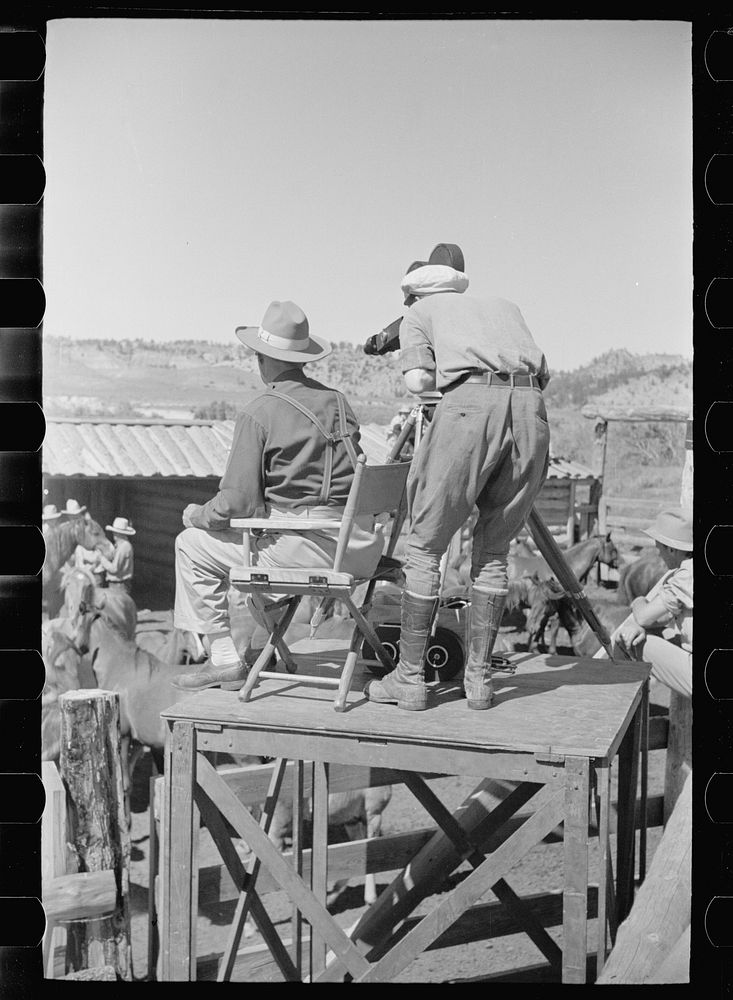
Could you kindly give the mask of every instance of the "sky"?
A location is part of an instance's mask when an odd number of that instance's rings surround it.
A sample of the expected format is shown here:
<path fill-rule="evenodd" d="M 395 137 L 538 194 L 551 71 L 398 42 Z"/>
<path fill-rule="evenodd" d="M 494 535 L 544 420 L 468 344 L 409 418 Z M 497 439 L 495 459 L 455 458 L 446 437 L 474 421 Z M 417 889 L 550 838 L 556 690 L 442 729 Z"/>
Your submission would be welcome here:
<path fill-rule="evenodd" d="M 464 251 L 470 294 L 499 296 L 516 302 L 552 370 L 572 370 L 611 348 L 692 355 L 692 120 L 690 22 L 667 20 L 287 20 L 71 19 L 48 22 L 45 83 L 44 332 L 50 336 L 235 341 L 234 327 L 258 324 L 271 300 L 289 299 L 302 306 L 317 337 L 360 344 L 404 312 L 399 282 L 413 259 L 425 259 L 436 242 L 458 243 Z"/>

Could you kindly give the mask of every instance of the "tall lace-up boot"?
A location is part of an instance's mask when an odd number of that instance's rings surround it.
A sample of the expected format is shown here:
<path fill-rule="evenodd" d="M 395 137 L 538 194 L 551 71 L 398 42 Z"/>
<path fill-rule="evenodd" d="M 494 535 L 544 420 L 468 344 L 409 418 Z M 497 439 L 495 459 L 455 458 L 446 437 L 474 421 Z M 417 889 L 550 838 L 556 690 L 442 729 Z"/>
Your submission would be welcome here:
<path fill-rule="evenodd" d="M 433 620 L 438 608 L 439 598 L 422 596 L 404 590 L 402 597 L 400 644 L 400 657 L 396 668 L 381 679 L 368 681 L 364 691 L 370 701 L 397 705 L 402 710 L 419 711 L 427 708 L 428 689 L 425 680 L 425 657 L 430 640 Z"/>
<path fill-rule="evenodd" d="M 491 666 L 491 655 L 501 622 L 507 591 L 484 591 L 473 587 L 471 593 L 471 603 L 467 617 L 466 636 L 467 657 L 464 669 L 463 687 L 470 709 L 483 710 L 490 708 L 493 701 L 493 688 Z"/>

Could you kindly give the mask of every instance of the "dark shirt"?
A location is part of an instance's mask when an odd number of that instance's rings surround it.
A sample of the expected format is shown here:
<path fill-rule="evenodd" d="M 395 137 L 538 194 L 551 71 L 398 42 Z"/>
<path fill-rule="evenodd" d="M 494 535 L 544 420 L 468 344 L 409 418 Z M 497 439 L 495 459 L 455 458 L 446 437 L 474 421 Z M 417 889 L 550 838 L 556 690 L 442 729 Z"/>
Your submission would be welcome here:
<path fill-rule="evenodd" d="M 324 473 L 327 442 L 315 424 L 290 403 L 263 393 L 248 403 L 237 421 L 226 469 L 217 494 L 189 517 L 194 526 L 211 530 L 228 529 L 231 517 L 267 517 L 271 505 L 294 510 L 323 505 L 320 496 Z M 267 387 L 292 397 L 311 410 L 330 433 L 339 433 L 337 392 L 308 377 L 302 370 L 292 369 L 282 374 Z M 353 480 L 353 466 L 344 443 L 339 441 L 334 448 L 330 495 L 325 506 L 344 506 Z M 362 453 L 358 421 L 345 400 L 346 426 L 357 455 Z"/>

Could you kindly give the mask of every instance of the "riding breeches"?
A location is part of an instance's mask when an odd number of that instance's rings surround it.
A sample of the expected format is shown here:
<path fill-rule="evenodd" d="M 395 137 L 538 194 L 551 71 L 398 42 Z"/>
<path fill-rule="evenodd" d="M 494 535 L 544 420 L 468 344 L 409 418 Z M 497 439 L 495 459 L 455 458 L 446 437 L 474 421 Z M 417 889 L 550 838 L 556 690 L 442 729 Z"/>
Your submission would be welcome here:
<path fill-rule="evenodd" d="M 479 515 L 473 532 L 471 579 L 479 589 L 505 591 L 507 584 L 507 558 L 511 540 L 518 534 L 545 480 L 549 459 L 549 429 L 543 397 L 538 389 L 504 386 L 489 386 L 467 382 L 445 393 L 415 454 L 407 485 L 410 530 L 406 546 L 406 590 L 429 597 L 438 593 L 440 582 L 440 560 L 455 532 L 463 526 L 477 506 Z"/>

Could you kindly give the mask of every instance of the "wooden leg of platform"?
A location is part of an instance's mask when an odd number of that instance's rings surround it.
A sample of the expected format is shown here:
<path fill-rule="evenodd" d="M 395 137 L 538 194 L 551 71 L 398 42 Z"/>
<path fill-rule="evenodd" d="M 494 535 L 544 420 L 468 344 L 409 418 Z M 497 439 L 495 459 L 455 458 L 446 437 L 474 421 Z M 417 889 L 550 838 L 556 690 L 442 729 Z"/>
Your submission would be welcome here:
<path fill-rule="evenodd" d="M 312 892 L 325 908 L 327 891 L 328 837 L 328 801 L 329 767 L 327 763 L 316 761 L 313 766 L 313 814 L 312 837 Z M 325 968 L 327 949 L 325 940 L 314 925 L 311 930 L 311 981 Z"/>
<path fill-rule="evenodd" d="M 301 760 L 294 760 L 292 803 L 292 855 L 294 868 L 298 876 L 302 879 L 303 873 L 303 837 L 304 771 L 305 763 Z M 293 903 L 291 921 L 292 959 L 301 981 L 303 977 L 303 953 L 302 949 L 303 921 L 299 908 Z"/>
<path fill-rule="evenodd" d="M 587 948 L 588 869 L 589 774 L 589 758 L 567 756 L 565 760 L 564 870 L 563 915 L 563 948 L 562 983 L 582 983 L 586 982 Z"/>
<path fill-rule="evenodd" d="M 647 812 L 648 790 L 648 745 L 649 723 L 649 684 L 648 679 L 643 688 L 642 701 L 640 706 L 641 718 L 641 728 L 640 732 L 641 746 L 641 755 L 640 766 L 641 770 L 640 783 L 640 797 L 639 810 L 640 814 L 639 853 L 639 882 L 643 882 L 646 876 L 647 856 Z"/>
<path fill-rule="evenodd" d="M 596 977 L 599 975 L 606 961 L 608 936 L 608 919 L 609 901 L 608 896 L 609 880 L 610 842 L 610 767 L 596 769 L 596 790 L 599 853 L 597 919 L 597 954 Z"/>
<path fill-rule="evenodd" d="M 617 924 L 621 923 L 627 916 L 633 902 L 634 890 L 634 869 L 637 785 L 640 737 L 641 711 L 640 706 L 630 723 L 619 750 L 617 842 Z"/>
<path fill-rule="evenodd" d="M 164 794 L 166 817 L 162 849 L 163 927 L 162 975 L 163 981 L 186 981 L 195 979 L 196 969 L 195 943 L 192 924 L 193 902 L 193 869 L 196 864 L 193 824 L 195 814 L 193 789 L 194 783 L 195 730 L 192 723 L 176 721 L 167 736 Z"/>

